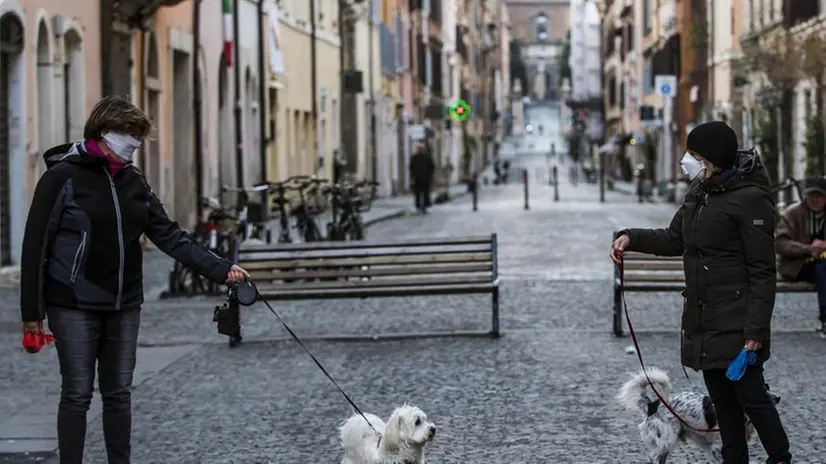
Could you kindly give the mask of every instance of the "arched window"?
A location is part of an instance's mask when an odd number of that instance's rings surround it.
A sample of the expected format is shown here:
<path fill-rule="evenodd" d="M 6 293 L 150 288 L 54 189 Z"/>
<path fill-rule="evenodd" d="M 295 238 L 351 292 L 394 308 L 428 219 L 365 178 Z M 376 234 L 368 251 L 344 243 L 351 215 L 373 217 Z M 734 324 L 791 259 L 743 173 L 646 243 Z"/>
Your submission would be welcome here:
<path fill-rule="evenodd" d="M 539 13 L 535 18 L 535 39 L 538 41 L 548 41 L 548 16 L 544 13 Z"/>

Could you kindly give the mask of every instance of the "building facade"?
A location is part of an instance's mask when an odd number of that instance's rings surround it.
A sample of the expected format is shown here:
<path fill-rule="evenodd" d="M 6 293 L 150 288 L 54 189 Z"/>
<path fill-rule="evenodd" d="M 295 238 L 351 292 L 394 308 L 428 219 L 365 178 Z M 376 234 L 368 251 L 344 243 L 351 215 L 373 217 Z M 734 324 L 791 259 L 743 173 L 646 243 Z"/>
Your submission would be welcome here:
<path fill-rule="evenodd" d="M 0 4 L 0 100 L 3 104 L 0 114 L 0 237 L 0 268 L 18 266 L 28 206 L 36 183 L 46 167 L 41 155 L 52 146 L 81 138 L 87 112 L 100 97 L 100 16 L 99 2 L 92 0 L 80 0 L 76 2 L 63 2 L 52 0 L 34 0 L 26 1 L 3 0 Z"/>

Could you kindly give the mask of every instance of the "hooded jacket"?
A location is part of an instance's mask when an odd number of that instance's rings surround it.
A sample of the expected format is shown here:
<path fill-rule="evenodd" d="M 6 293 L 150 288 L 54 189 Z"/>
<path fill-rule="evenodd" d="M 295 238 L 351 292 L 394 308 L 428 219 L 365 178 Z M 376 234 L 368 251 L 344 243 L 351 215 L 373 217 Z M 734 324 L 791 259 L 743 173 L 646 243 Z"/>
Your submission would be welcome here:
<path fill-rule="evenodd" d="M 740 151 L 734 168 L 718 173 L 706 180 L 695 181 L 691 186 L 682 206 L 674 216 L 669 227 L 664 229 L 631 229 L 624 231 L 630 239 L 629 250 L 664 256 L 682 256 L 686 283 L 682 318 L 681 359 L 684 366 L 697 370 L 727 368 L 749 339 L 763 344 L 758 353 L 758 364 L 770 358 L 770 329 L 776 289 L 776 273 L 774 235 L 776 212 L 768 176 L 757 154 L 752 151 Z"/>
<path fill-rule="evenodd" d="M 167 215 L 161 203 L 137 168 L 129 163 L 113 176 L 107 169 L 106 159 L 92 156 L 86 152 L 82 142 L 56 146 L 43 154 L 48 168 L 37 184 L 26 224 L 21 263 L 21 313 L 23 321 L 39 321 L 45 319 L 45 308 L 53 307 L 93 310 L 118 310 L 139 307 L 143 302 L 142 250 L 139 239 L 144 234 L 162 251 L 208 278 L 223 283 L 232 264 L 193 242 Z"/>

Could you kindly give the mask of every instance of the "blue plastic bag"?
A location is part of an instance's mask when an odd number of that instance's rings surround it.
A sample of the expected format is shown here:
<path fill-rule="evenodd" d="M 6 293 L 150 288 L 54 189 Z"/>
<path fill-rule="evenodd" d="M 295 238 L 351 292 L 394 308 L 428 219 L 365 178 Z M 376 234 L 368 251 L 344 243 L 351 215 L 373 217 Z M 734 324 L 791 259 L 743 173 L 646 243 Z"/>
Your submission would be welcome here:
<path fill-rule="evenodd" d="M 744 375 L 748 366 L 756 364 L 757 360 L 757 353 L 743 348 L 739 354 L 730 364 L 726 373 L 727 378 L 733 381 L 739 381 Z"/>

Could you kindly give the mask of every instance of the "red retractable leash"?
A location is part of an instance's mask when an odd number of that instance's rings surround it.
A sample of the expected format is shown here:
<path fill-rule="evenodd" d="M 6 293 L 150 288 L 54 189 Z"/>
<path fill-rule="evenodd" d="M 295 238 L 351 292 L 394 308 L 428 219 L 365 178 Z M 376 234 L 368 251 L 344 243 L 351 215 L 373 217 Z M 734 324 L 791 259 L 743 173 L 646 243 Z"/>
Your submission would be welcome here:
<path fill-rule="evenodd" d="M 23 328 L 23 334 L 21 344 L 25 351 L 32 354 L 37 353 L 45 346 L 48 344 L 54 343 L 55 339 L 54 336 L 45 332 L 41 329 L 41 333 L 36 334 Z"/>
<path fill-rule="evenodd" d="M 624 314 L 631 338 L 633 342 L 639 363 L 650 388 L 661 403 L 678 421 L 688 428 L 696 432 L 703 433 L 710 433 L 719 432 L 719 428 L 702 429 L 694 427 L 679 415 L 655 387 L 648 374 L 646 368 L 641 351 L 639 342 L 630 317 L 624 291 L 624 259 L 622 253 L 619 251 L 619 261 L 617 264 L 618 268 L 620 292 L 622 301 Z"/>

